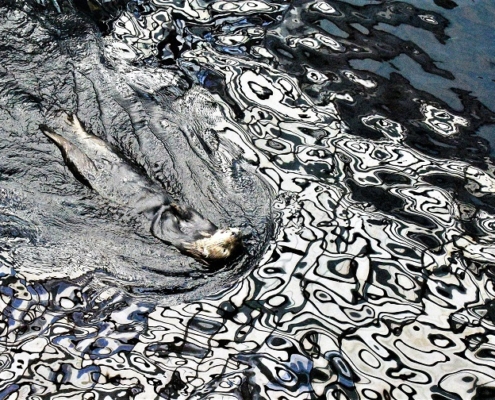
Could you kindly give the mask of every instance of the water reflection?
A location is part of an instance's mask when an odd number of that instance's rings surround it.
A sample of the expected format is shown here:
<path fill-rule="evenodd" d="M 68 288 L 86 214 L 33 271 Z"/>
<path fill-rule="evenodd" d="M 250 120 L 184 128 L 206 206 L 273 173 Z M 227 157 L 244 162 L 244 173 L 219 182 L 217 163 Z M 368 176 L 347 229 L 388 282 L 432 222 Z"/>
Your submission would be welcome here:
<path fill-rule="evenodd" d="M 461 37 L 467 28 L 448 13 L 454 2 L 436 2 L 437 6 L 390 2 L 181 2 L 153 1 L 122 5 L 91 2 L 87 16 L 60 3 L 66 17 L 47 11 L 36 21 L 29 6 L 2 9 L 3 35 L 22 52 L 6 57 L 1 77 L 9 109 L 1 108 L 5 143 L 1 166 L 6 188 L 2 195 L 2 278 L 3 397 L 15 392 L 34 398 L 106 398 L 312 398 L 489 398 L 493 396 L 492 330 L 495 181 L 489 145 L 476 131 L 494 121 L 493 112 L 467 89 L 454 60 L 439 63 L 435 48 L 449 45 L 454 32 Z M 50 108 L 71 108 L 102 137 L 117 147 L 170 192 L 189 199 L 219 219 L 226 217 L 254 230 L 251 256 L 257 265 L 252 269 L 201 276 L 181 258 L 167 252 L 128 221 L 124 212 L 81 188 L 59 165 L 57 172 L 46 172 L 47 161 L 53 164 L 49 146 L 37 132 L 38 119 L 51 118 Z M 90 17 L 111 28 L 101 40 Z M 417 64 L 431 86 L 416 86 L 418 70 L 410 67 Z M 191 285 L 206 287 L 191 297 L 181 297 L 180 290 L 191 291 Z M 275 232 L 265 229 L 268 205 L 271 209 Z M 46 207 L 32 200 L 31 192 L 42 193 Z M 192 188 L 184 184 L 186 176 L 201 176 Z M 82 242 L 75 233 L 83 227 L 91 234 Z M 21 28 L 27 33 L 17 43 L 14 34 Z M 253 193 L 266 190 L 260 197 L 245 195 L 254 184 Z M 42 237 L 48 224 L 54 237 Z M 111 251 L 97 251 L 99 241 Z M 43 251 L 46 241 L 57 250 Z M 258 176 L 271 188 L 264 190 Z M 47 90 L 49 81 L 59 90 Z M 77 22 L 78 32 L 67 28 Z"/>

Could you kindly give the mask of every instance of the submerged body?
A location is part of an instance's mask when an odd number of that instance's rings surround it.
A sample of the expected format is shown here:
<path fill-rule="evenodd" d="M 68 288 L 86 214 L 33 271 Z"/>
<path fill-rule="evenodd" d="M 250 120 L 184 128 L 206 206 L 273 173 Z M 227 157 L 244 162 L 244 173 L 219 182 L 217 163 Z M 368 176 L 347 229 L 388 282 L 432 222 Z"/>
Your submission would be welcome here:
<path fill-rule="evenodd" d="M 158 185 L 134 168 L 121 157 L 103 140 L 87 132 L 75 116 L 67 115 L 67 121 L 71 127 L 64 137 L 45 125 L 40 126 L 41 131 L 59 147 L 67 165 L 76 178 L 102 196 L 118 204 L 129 208 L 135 213 L 141 215 L 150 226 L 151 233 L 159 239 L 206 264 L 220 263 L 229 259 L 239 251 L 242 246 L 241 235 L 239 229 L 219 229 L 210 221 L 191 208 L 184 208 L 174 203 L 172 198 Z"/>

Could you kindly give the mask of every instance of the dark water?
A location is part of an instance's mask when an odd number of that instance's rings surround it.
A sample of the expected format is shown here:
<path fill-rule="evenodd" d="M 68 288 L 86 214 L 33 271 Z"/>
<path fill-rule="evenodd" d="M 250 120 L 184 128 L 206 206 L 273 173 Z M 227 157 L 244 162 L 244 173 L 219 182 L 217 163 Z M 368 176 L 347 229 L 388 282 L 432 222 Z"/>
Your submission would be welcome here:
<path fill-rule="evenodd" d="M 493 26 L 495 7 L 486 1 L 337 1 L 317 2 L 209 1 L 61 2 L 9 2 L 0 8 L 0 260 L 0 349 L 0 399 L 495 399 L 495 190 L 494 141 L 495 37 Z M 42 122 L 62 131 L 60 109 L 77 114 L 89 130 L 106 140 L 143 174 L 220 226 L 239 226 L 249 235 L 244 256 L 224 268 L 213 272 L 156 239 L 131 213 L 80 184 L 66 167 L 59 152 L 37 128 Z"/>

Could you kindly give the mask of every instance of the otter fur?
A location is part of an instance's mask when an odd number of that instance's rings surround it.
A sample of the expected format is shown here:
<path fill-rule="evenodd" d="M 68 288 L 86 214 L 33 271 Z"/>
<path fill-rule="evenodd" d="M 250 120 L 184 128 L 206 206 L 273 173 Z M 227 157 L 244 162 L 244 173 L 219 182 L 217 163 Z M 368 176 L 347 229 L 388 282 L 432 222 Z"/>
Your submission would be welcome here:
<path fill-rule="evenodd" d="M 191 208 L 179 206 L 164 189 L 126 161 L 108 143 L 86 131 L 77 116 L 68 114 L 66 120 L 71 129 L 62 136 L 46 125 L 40 125 L 40 129 L 60 150 L 66 164 L 77 179 L 106 199 L 129 208 L 135 213 L 141 215 L 150 226 L 151 233 L 159 239 L 174 246 L 180 251 L 207 265 L 212 265 L 225 262 L 237 254 L 242 247 L 241 232 L 234 228 L 219 229 L 210 221 Z"/>

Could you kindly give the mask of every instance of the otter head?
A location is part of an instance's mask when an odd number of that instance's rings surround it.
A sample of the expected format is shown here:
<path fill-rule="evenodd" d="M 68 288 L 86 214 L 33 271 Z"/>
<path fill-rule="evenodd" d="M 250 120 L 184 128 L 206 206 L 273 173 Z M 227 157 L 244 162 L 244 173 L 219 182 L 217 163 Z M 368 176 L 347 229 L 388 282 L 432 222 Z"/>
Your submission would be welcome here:
<path fill-rule="evenodd" d="M 237 253 L 242 247 L 242 238 L 241 231 L 236 228 L 227 228 L 225 229 L 220 229 L 211 234 L 203 232 L 202 234 L 203 238 L 197 240 L 191 243 L 183 243 L 184 251 L 206 264 L 210 264 L 221 263 L 227 260 Z"/>

